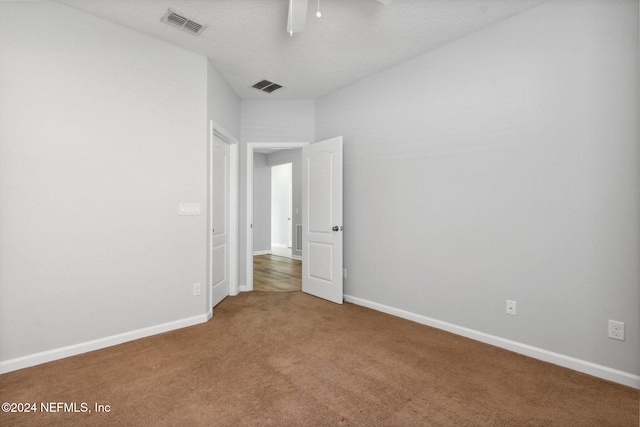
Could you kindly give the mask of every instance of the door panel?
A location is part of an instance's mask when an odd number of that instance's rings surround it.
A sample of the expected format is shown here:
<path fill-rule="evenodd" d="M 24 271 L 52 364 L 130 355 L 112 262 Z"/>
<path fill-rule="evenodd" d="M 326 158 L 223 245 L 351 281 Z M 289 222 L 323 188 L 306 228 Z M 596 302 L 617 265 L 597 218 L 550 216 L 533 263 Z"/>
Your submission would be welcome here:
<path fill-rule="evenodd" d="M 213 259 L 211 276 L 212 284 L 215 287 L 220 284 L 227 280 L 226 256 L 227 250 L 227 244 L 221 244 L 221 245 L 213 247 L 212 254 Z"/>
<path fill-rule="evenodd" d="M 309 193 L 314 195 L 309 200 L 309 218 L 309 230 L 315 233 L 330 234 L 333 224 L 332 187 L 331 182 L 334 157 L 333 152 L 314 150 L 314 158 L 308 162 Z"/>
<path fill-rule="evenodd" d="M 314 260 L 309 266 L 309 276 L 315 279 L 324 281 L 330 284 L 333 280 L 333 270 L 332 266 L 333 250 L 333 244 L 328 244 L 316 242 L 310 242 L 308 246 L 309 254 L 309 258 Z"/>
<path fill-rule="evenodd" d="M 342 136 L 306 146 L 302 149 L 303 163 L 302 209 L 303 217 L 303 264 L 302 291 L 340 304 L 343 300 L 343 287 L 342 270 L 343 266 L 342 207 Z"/>
<path fill-rule="evenodd" d="M 210 267 L 210 282 L 213 307 L 229 295 L 229 221 L 228 214 L 229 210 L 230 180 L 229 168 L 230 164 L 229 145 L 214 135 L 212 136 L 210 183 L 211 187 L 211 197 L 210 206 L 212 230 L 210 252 L 211 256 Z"/>

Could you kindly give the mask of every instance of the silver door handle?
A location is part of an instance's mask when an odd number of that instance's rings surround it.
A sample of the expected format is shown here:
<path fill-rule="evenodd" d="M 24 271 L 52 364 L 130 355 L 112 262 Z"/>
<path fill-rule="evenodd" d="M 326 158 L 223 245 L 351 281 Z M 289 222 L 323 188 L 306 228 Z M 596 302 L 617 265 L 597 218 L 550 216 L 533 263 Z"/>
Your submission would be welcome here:
<path fill-rule="evenodd" d="M 337 226 L 335 226 L 331 228 L 333 229 L 331 230 L 335 231 L 339 231 L 339 227 Z"/>

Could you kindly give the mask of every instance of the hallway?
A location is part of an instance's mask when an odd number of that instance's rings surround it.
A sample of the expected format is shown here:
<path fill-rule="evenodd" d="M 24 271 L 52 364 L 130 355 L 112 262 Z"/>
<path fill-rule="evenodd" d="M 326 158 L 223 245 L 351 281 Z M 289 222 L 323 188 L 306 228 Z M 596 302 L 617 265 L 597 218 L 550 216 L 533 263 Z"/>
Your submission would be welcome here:
<path fill-rule="evenodd" d="M 275 255 L 267 254 L 263 255 L 254 256 L 254 291 L 270 292 L 277 291 L 275 292 L 301 291 L 301 271 L 302 261 Z"/>

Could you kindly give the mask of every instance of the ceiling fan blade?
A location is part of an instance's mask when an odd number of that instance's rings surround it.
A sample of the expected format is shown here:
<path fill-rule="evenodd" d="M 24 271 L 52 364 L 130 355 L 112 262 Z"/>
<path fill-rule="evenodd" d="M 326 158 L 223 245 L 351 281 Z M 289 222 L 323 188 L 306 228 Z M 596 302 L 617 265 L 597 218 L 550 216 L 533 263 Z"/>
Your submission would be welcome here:
<path fill-rule="evenodd" d="M 287 24 L 287 32 L 291 35 L 295 32 L 300 32 L 304 30 L 306 23 L 306 17 L 308 5 L 308 0 L 289 0 L 289 8 Z"/>

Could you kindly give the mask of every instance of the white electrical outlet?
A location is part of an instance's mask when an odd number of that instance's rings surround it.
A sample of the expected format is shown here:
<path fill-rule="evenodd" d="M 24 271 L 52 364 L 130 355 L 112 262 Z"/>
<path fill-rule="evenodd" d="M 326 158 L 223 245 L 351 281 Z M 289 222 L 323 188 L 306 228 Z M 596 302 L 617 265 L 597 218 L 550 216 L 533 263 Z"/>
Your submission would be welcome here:
<path fill-rule="evenodd" d="M 625 341 L 624 334 L 624 329 L 625 323 L 617 321 L 609 320 L 608 323 L 608 337 L 610 338 Z"/>
<path fill-rule="evenodd" d="M 507 300 L 506 303 L 506 314 L 512 315 L 515 316 L 516 314 L 516 301 Z"/>
<path fill-rule="evenodd" d="M 200 289 L 200 283 L 197 283 L 193 284 L 193 296 L 197 296 L 200 295 L 201 290 Z"/>

